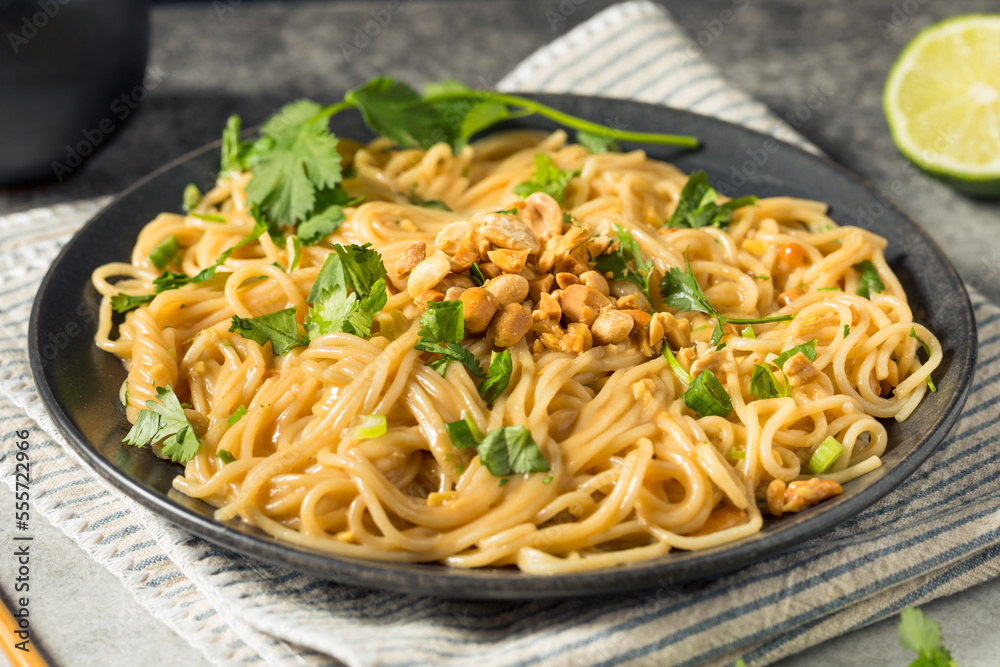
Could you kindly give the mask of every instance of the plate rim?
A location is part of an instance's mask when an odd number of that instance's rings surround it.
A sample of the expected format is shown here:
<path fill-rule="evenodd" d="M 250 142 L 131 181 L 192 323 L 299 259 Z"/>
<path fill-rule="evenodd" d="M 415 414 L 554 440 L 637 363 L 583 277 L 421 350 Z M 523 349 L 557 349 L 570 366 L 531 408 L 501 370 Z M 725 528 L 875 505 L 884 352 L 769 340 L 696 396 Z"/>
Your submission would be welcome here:
<path fill-rule="evenodd" d="M 945 417 L 924 434 L 911 453 L 864 489 L 817 514 L 757 541 L 738 541 L 709 551 L 683 552 L 671 562 L 670 555 L 623 566 L 559 575 L 532 575 L 514 571 L 452 569 L 436 564 L 395 563 L 320 552 L 290 543 L 241 531 L 202 515 L 153 490 L 115 466 L 93 446 L 67 415 L 45 376 L 39 336 L 39 312 L 46 293 L 81 233 L 124 199 L 172 169 L 220 147 L 218 139 L 173 159 L 127 187 L 78 229 L 50 264 L 34 298 L 28 328 L 29 366 L 41 400 L 69 445 L 91 470 L 123 494 L 159 516 L 207 540 L 240 553 L 340 583 L 448 598 L 481 599 L 550 599 L 667 586 L 721 576 L 785 552 L 796 544 L 833 529 L 884 497 L 915 472 L 938 447 L 957 420 L 971 392 L 978 347 L 973 307 L 964 283 L 948 257 L 928 233 L 892 201 L 887 204 L 919 235 L 921 243 L 940 258 L 950 281 L 957 286 L 967 339 L 956 341 L 953 363 L 960 362 L 955 375 L 966 379 L 943 410 Z M 539 93 L 517 93 L 559 108 L 559 100 L 582 100 L 605 104 L 644 107 L 659 114 L 685 116 L 695 123 L 724 126 L 760 139 L 775 141 L 781 148 L 818 162 L 874 195 L 879 192 L 866 180 L 822 154 L 816 154 L 768 134 L 710 116 L 656 104 L 586 95 Z"/>

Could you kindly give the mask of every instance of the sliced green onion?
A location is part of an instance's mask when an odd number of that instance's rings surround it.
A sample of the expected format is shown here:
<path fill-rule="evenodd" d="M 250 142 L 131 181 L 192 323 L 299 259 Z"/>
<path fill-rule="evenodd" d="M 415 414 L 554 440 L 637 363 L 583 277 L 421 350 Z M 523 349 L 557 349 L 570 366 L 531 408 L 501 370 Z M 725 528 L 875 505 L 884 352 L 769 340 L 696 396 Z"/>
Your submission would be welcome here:
<path fill-rule="evenodd" d="M 387 421 L 385 415 L 372 414 L 355 417 L 352 421 L 351 436 L 356 439 L 368 439 L 378 437 L 387 433 Z"/>
<path fill-rule="evenodd" d="M 845 324 L 844 326 L 843 335 L 844 338 L 847 338 L 850 333 L 850 326 Z"/>
<path fill-rule="evenodd" d="M 840 287 L 838 286 L 831 286 L 833 287 L 829 287 L 817 288 L 817 291 L 842 291 Z"/>
<path fill-rule="evenodd" d="M 828 471 L 842 454 L 844 450 L 843 446 L 834 436 L 828 436 L 820 445 L 813 454 L 808 464 L 808 469 L 811 474 L 822 474 Z"/>
<path fill-rule="evenodd" d="M 301 258 L 301 253 L 302 243 L 298 236 L 294 235 L 290 235 L 287 240 L 290 245 L 291 259 L 288 270 L 290 272 L 295 270 L 299 265 Z"/>
<path fill-rule="evenodd" d="M 446 429 L 453 444 L 458 449 L 475 448 L 483 438 L 475 423 L 467 413 L 462 420 L 445 424 Z"/>
<path fill-rule="evenodd" d="M 180 250 L 180 245 L 175 235 L 170 235 L 159 244 L 149 255 L 150 259 L 158 269 L 162 269 L 174 259 Z"/>
<path fill-rule="evenodd" d="M 755 333 L 751 324 L 749 324 L 742 330 L 741 334 L 744 338 L 751 339 L 756 339 Z"/>
<path fill-rule="evenodd" d="M 244 405 L 240 405 L 234 413 L 229 417 L 227 421 L 230 426 L 234 425 L 248 412 Z"/>
<path fill-rule="evenodd" d="M 746 451 L 737 449 L 734 447 L 730 447 L 726 454 L 726 458 L 733 460 L 740 460 L 746 458 Z"/>
<path fill-rule="evenodd" d="M 198 213 L 194 212 L 189 212 L 188 215 L 196 218 L 210 222 L 221 223 L 226 223 L 227 219 L 223 216 L 207 214 Z"/>
<path fill-rule="evenodd" d="M 506 485 L 509 481 L 509 478 L 503 478 L 498 481 L 498 487 L 502 487 Z"/>
<path fill-rule="evenodd" d="M 694 380 L 683 396 L 687 407 L 702 416 L 715 416 L 726 417 L 733 409 L 731 399 L 723 386 L 713 373 L 704 370 Z"/>
<path fill-rule="evenodd" d="M 195 208 L 200 202 L 202 198 L 202 195 L 198 187 L 194 183 L 190 183 L 183 189 L 182 202 L 182 207 L 185 212 L 188 212 Z"/>
<path fill-rule="evenodd" d="M 216 452 L 218 458 L 223 461 L 224 464 L 228 464 L 233 462 L 237 459 L 226 449 L 221 449 Z"/>
<path fill-rule="evenodd" d="M 543 479 L 543 484 L 550 484 L 553 480 L 553 476 L 548 476 Z"/>
<path fill-rule="evenodd" d="M 911 327 L 910 336 L 916 339 L 920 344 L 929 359 L 931 353 L 929 345 L 916 334 L 915 327 Z M 936 393 L 937 389 L 932 379 L 930 373 L 927 378 L 927 385 L 929 390 Z"/>
<path fill-rule="evenodd" d="M 670 367 L 677 376 L 686 386 L 690 386 L 692 382 L 692 379 L 690 375 L 679 363 L 668 344 L 665 343 L 663 347 L 662 354 L 667 360 Z"/>

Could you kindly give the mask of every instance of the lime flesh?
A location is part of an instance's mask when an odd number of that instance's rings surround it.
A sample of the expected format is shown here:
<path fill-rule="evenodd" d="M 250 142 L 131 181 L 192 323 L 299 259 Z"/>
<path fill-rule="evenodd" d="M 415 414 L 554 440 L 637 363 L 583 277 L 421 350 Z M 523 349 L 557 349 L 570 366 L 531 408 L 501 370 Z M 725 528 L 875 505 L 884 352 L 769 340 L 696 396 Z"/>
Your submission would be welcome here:
<path fill-rule="evenodd" d="M 951 18 L 924 29 L 905 48 L 891 70 L 884 90 L 884 108 L 894 141 L 900 152 L 920 168 L 945 181 L 957 189 L 978 196 L 1000 196 L 1000 15 L 965 15 Z"/>

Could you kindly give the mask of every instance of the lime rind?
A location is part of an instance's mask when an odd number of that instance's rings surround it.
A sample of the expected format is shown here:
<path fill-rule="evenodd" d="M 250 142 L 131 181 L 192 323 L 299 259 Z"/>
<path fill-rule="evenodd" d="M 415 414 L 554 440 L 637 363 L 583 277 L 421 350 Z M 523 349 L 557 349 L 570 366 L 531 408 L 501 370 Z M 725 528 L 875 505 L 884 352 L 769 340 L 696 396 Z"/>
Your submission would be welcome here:
<path fill-rule="evenodd" d="M 975 196 L 992 197 L 1000 196 L 1000 154 L 988 164 L 980 165 L 963 163 L 940 151 L 929 150 L 913 141 L 908 125 L 910 117 L 899 107 L 900 89 L 907 75 L 919 61 L 918 55 L 932 42 L 938 42 L 952 35 L 964 33 L 973 28 L 987 28 L 1000 38 L 1000 15 L 978 14 L 968 14 L 950 18 L 925 28 L 910 41 L 898 57 L 887 78 L 883 96 L 883 108 L 894 141 L 898 149 L 908 160 L 927 173 L 945 182 L 956 189 Z"/>

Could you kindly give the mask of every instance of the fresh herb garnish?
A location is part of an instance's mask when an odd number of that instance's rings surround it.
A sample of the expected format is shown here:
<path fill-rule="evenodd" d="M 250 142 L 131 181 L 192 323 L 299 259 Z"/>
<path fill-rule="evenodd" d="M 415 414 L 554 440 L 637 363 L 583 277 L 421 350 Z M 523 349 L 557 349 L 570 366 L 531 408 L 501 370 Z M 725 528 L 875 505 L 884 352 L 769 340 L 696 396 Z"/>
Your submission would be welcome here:
<path fill-rule="evenodd" d="M 686 272 L 673 266 L 663 277 L 660 285 L 661 295 L 668 306 L 683 311 L 696 311 L 715 316 L 717 320 L 712 339 L 713 346 L 718 344 L 723 334 L 722 323 L 741 324 L 757 324 L 793 320 L 793 314 L 756 318 L 735 318 L 722 315 L 713 307 L 706 297 L 693 273 L 687 253 L 685 253 Z"/>
<path fill-rule="evenodd" d="M 456 361 L 462 364 L 475 376 L 482 379 L 487 377 L 476 357 L 459 342 L 464 338 L 463 302 L 456 300 L 451 301 L 427 302 L 427 309 L 420 317 L 420 339 L 414 347 L 418 350 L 442 355 L 442 357 L 426 364 L 444 377 L 448 361 Z"/>
<path fill-rule="evenodd" d="M 146 407 L 138 412 L 137 419 L 122 442 L 137 447 L 163 442 L 162 455 L 170 457 L 174 462 L 185 463 L 197 454 L 200 444 L 192 426 L 187 418 L 183 407 L 170 385 L 166 387 L 156 387 L 157 399 L 146 400 Z"/>
<path fill-rule="evenodd" d="M 845 324 L 843 328 L 843 338 L 847 338 L 850 333 L 851 327 L 850 329 L 850 325 Z"/>
<path fill-rule="evenodd" d="M 943 643 L 939 625 L 934 621 L 929 619 L 918 609 L 910 607 L 905 607 L 900 614 L 900 621 L 897 629 L 900 642 L 903 648 L 918 654 L 917 659 L 911 663 L 910 667 L 958 667 L 957 663 L 953 660 L 950 653 Z"/>
<path fill-rule="evenodd" d="M 670 367 L 685 386 L 690 386 L 692 383 L 692 379 L 690 375 L 679 363 L 669 345 L 664 343 L 662 351 L 662 355 L 666 358 Z"/>
<path fill-rule="evenodd" d="M 493 476 L 500 477 L 514 474 L 550 471 L 550 465 L 541 453 L 529 430 L 521 425 L 504 427 L 489 432 L 476 448 L 481 462 Z"/>
<path fill-rule="evenodd" d="M 926 356 L 929 358 L 931 354 L 930 346 L 916 334 L 915 327 L 911 327 L 909 335 L 917 340 L 921 346 Z M 937 389 L 932 379 L 930 373 L 927 378 L 927 385 L 929 390 L 936 393 Z"/>
<path fill-rule="evenodd" d="M 296 320 L 296 308 L 293 307 L 253 318 L 244 318 L 234 315 L 228 331 L 237 333 L 244 338 L 255 341 L 262 346 L 271 341 L 273 351 L 276 356 L 280 356 L 297 346 L 308 344 L 309 339 L 300 334 Z"/>
<path fill-rule="evenodd" d="M 735 199 L 720 205 L 715 203 L 719 196 L 717 191 L 709 184 L 707 176 L 704 171 L 693 171 L 679 196 L 677 207 L 667 223 L 667 227 L 677 227 L 697 229 L 708 226 L 726 229 L 731 221 L 733 211 L 742 207 L 754 204 L 759 200 L 754 196 L 746 196 Z"/>
<path fill-rule="evenodd" d="M 708 416 L 715 416 L 726 417 L 733 409 L 731 399 L 723 385 L 713 373 L 703 370 L 694 380 L 683 395 L 686 406 L 703 417 Z"/>
<path fill-rule="evenodd" d="M 233 426 L 248 412 L 244 405 L 240 405 L 227 420 L 228 425 Z"/>
<path fill-rule="evenodd" d="M 205 221 L 210 222 L 222 224 L 227 222 L 227 220 L 224 216 L 211 214 L 207 214 L 195 212 L 192 211 L 187 214 L 191 217 L 197 218 Z"/>
<path fill-rule="evenodd" d="M 509 350 L 505 349 L 500 353 L 493 352 L 487 378 L 479 385 L 478 390 L 481 396 L 488 406 L 492 408 L 493 404 L 505 390 L 509 384 L 513 368 L 511 356 Z"/>
<path fill-rule="evenodd" d="M 590 152 L 594 154 L 600 154 L 615 151 L 620 151 L 621 148 L 614 136 L 615 132 L 612 130 L 606 133 L 595 133 L 582 130 L 576 132 L 576 137 L 579 144 L 583 146 Z"/>
<path fill-rule="evenodd" d="M 563 170 L 556 167 L 551 157 L 543 153 L 535 154 L 535 170 L 530 181 L 519 184 L 514 189 L 515 194 L 524 198 L 536 192 L 543 192 L 553 197 L 557 202 L 561 203 L 570 180 L 580 172 Z"/>
<path fill-rule="evenodd" d="M 370 338 L 375 315 L 385 307 L 388 298 L 385 280 L 387 274 L 380 254 L 368 245 L 337 245 L 332 246 L 334 251 L 328 255 L 306 300 L 312 304 L 305 322 L 306 330 L 312 338 L 332 332 L 346 332 L 365 338 Z"/>
<path fill-rule="evenodd" d="M 779 381 L 772 371 L 765 365 L 755 364 L 752 371 L 750 388 L 754 396 L 758 399 L 764 399 L 780 397 L 789 397 L 791 393 L 790 387 L 786 384 Z"/>
<path fill-rule="evenodd" d="M 465 449 L 475 447 L 481 463 L 494 477 L 503 477 L 514 474 L 549 471 L 551 466 L 541 453 L 527 428 L 523 426 L 508 426 L 489 432 L 484 438 L 468 414 L 462 420 L 445 424 L 446 429 L 453 444 L 457 449 Z"/>
<path fill-rule="evenodd" d="M 596 258 L 595 268 L 603 274 L 612 273 L 612 280 L 627 280 L 635 284 L 642 289 L 648 301 L 652 303 L 650 282 L 652 278 L 654 265 L 652 259 L 643 259 L 638 243 L 627 229 L 615 224 L 615 230 L 618 237 L 618 245 L 613 249 L 609 249 Z M 629 266 L 628 262 L 632 262 L 633 268 Z"/>
<path fill-rule="evenodd" d="M 179 243 L 175 235 L 170 235 L 154 248 L 149 257 L 157 269 L 162 269 L 176 257 L 180 249 Z"/>
<path fill-rule="evenodd" d="M 803 344 L 792 348 L 778 355 L 771 363 L 775 365 L 779 370 L 783 370 L 784 364 L 786 361 L 800 352 L 811 362 L 817 358 L 816 343 L 815 339 Z"/>
<path fill-rule="evenodd" d="M 852 268 L 860 273 L 857 292 L 859 296 L 869 299 L 871 298 L 871 292 L 881 293 L 886 288 L 880 279 L 876 266 L 869 260 L 865 260 L 852 266 Z"/>
<path fill-rule="evenodd" d="M 486 280 L 484 275 L 476 262 L 470 265 L 469 271 L 470 277 L 476 286 L 481 286 L 485 284 Z"/>
<path fill-rule="evenodd" d="M 225 464 L 229 464 L 235 461 L 236 457 L 231 454 L 227 449 L 221 449 L 216 452 L 217 457 Z"/>
<path fill-rule="evenodd" d="M 111 297 L 111 301 L 112 309 L 118 313 L 124 313 L 143 304 L 151 302 L 156 295 L 143 295 L 135 296 L 127 295 L 122 292 Z"/>

